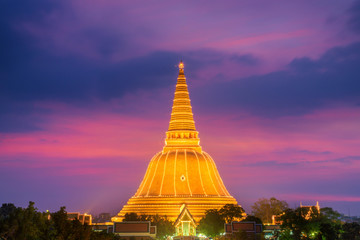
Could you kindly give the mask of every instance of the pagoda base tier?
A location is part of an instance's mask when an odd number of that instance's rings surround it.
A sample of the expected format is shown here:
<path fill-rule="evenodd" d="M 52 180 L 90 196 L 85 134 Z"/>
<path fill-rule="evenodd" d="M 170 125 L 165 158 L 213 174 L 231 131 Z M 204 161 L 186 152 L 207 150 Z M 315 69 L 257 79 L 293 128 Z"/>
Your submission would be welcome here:
<path fill-rule="evenodd" d="M 178 196 L 177 197 L 171 196 L 168 197 L 164 196 L 158 197 L 132 197 L 118 214 L 118 215 L 112 218 L 112 222 L 118 222 L 123 220 L 126 213 L 136 213 L 139 215 L 155 215 L 166 216 L 169 220 L 175 221 L 179 215 L 182 207 L 184 203 L 197 223 L 205 214 L 206 210 L 213 209 L 219 209 L 226 204 L 237 204 L 237 201 L 231 196 L 186 196 L 182 197 Z"/>

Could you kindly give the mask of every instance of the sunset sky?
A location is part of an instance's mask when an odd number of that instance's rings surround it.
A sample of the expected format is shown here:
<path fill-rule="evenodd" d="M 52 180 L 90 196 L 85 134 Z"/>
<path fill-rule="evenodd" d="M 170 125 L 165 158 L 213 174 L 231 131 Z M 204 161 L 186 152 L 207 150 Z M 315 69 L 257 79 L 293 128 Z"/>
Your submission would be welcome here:
<path fill-rule="evenodd" d="M 289 202 L 290 207 L 319 202 L 321 207 L 327 206 L 346 214 L 360 216 L 360 1 L 346 0 L 291 1 L 287 0 L 198 1 L 40 0 L 0 1 L 0 203 L 11 202 L 18 206 L 26 206 L 29 201 L 34 201 L 39 209 L 55 211 L 65 205 L 68 211 L 117 213 L 138 188 L 151 157 L 162 149 L 169 120 L 178 71 L 177 64 L 183 59 L 196 125 L 203 149 L 213 157 L 227 189 L 250 214 L 252 204 L 260 197 L 273 197 Z"/>

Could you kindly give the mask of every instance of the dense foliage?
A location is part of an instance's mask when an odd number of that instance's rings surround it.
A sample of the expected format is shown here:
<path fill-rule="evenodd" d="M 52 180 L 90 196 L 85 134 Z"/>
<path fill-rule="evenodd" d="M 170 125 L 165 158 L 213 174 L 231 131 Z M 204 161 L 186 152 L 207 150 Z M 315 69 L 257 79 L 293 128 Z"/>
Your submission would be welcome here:
<path fill-rule="evenodd" d="M 206 211 L 205 215 L 200 221 L 197 230 L 201 233 L 209 237 L 214 237 L 218 235 L 223 232 L 224 232 L 224 224 L 236 220 L 240 220 L 242 219 L 245 212 L 243 208 L 237 205 L 231 204 L 226 204 L 220 209 L 219 210 L 215 209 L 211 209 Z"/>
<path fill-rule="evenodd" d="M 102 232 L 92 232 L 91 226 L 83 225 L 77 220 L 70 221 L 67 217 L 65 207 L 61 207 L 59 211 L 53 213 L 45 212 L 39 212 L 34 206 L 34 202 L 29 202 L 28 208 L 23 208 L 17 207 L 12 204 L 3 204 L 0 208 L 0 240 L 7 240 L 70 240 L 74 239 L 83 240 L 110 240 L 121 239 L 115 235 Z M 280 216 L 282 222 L 281 229 L 277 234 L 280 240 L 306 239 L 323 240 L 360 240 L 360 224 L 355 222 L 351 223 L 345 223 L 340 221 L 341 214 L 330 208 L 322 208 L 319 213 L 315 207 L 308 208 L 286 209 Z M 249 216 L 243 218 L 244 210 L 240 207 L 236 205 L 226 205 L 218 210 L 214 209 L 208 210 L 200 222 L 197 231 L 209 237 L 215 237 L 224 232 L 224 224 L 243 217 L 242 221 L 254 221 L 259 224 L 262 223 L 261 219 L 255 216 Z M 125 221 L 151 221 L 151 224 L 157 226 L 157 238 L 163 240 L 168 236 L 174 235 L 175 231 L 173 223 L 165 217 L 145 215 L 138 216 L 136 213 L 125 214 Z M 245 233 L 240 232 L 233 238 L 240 239 L 245 239 Z"/>
<path fill-rule="evenodd" d="M 74 239 L 83 240 L 106 240 L 119 239 L 112 234 L 102 233 L 96 233 L 91 230 L 91 226 L 83 225 L 77 220 L 69 221 L 66 214 L 65 207 L 61 207 L 59 211 L 52 213 L 47 212 L 43 213 L 38 211 L 34 206 L 34 202 L 29 202 L 28 208 L 22 208 L 14 206 L 14 204 L 3 204 L 0 209 L 0 239 L 13 240 L 70 240 Z"/>
<path fill-rule="evenodd" d="M 197 230 L 199 232 L 206 236 L 214 238 L 216 236 L 223 232 L 224 232 L 224 227 L 225 221 L 221 215 L 220 214 L 218 210 L 214 209 L 209 209 L 211 210 L 207 210 L 205 215 L 200 221 Z"/>
<path fill-rule="evenodd" d="M 220 214 L 225 221 L 227 223 L 231 223 L 231 222 L 236 220 L 240 220 L 243 218 L 243 214 L 245 213 L 244 209 L 238 205 L 234 204 L 227 204 L 223 206 L 219 211 Z"/>
<path fill-rule="evenodd" d="M 340 214 L 330 208 L 324 208 L 319 211 L 315 207 L 307 208 L 300 207 L 296 209 L 287 209 L 281 217 L 283 222 L 281 226 L 282 230 L 279 234 L 280 240 L 300 239 L 333 240 L 353 240 L 360 239 L 360 225 L 357 223 L 343 223 L 339 220 Z"/>
<path fill-rule="evenodd" d="M 272 221 L 272 216 L 280 214 L 285 211 L 288 207 L 288 205 L 285 201 L 281 201 L 273 197 L 269 199 L 264 198 L 260 198 L 257 202 L 256 201 L 252 207 L 252 214 L 257 217 L 261 219 L 263 223 L 271 223 Z"/>

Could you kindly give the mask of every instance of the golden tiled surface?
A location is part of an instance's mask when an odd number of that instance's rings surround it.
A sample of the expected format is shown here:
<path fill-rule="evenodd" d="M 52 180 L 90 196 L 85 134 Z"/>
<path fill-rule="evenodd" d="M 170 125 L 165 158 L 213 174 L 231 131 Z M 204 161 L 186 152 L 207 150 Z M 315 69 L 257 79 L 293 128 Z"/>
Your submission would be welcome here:
<path fill-rule="evenodd" d="M 179 216 L 181 205 L 186 204 L 194 219 L 198 221 L 208 209 L 218 209 L 227 204 L 237 204 L 236 200 L 229 194 L 219 174 L 214 161 L 211 156 L 202 150 L 200 144 L 199 134 L 196 130 L 188 91 L 184 71 L 184 66 L 182 62 L 179 65 L 179 74 L 175 91 L 171 117 L 168 131 L 166 133 L 165 145 L 162 151 L 156 154 L 151 160 L 144 177 L 135 195 L 130 199 L 117 216 L 112 218 L 112 221 L 121 221 L 126 213 L 134 212 L 138 214 L 159 215 L 165 215 L 174 220 Z"/>

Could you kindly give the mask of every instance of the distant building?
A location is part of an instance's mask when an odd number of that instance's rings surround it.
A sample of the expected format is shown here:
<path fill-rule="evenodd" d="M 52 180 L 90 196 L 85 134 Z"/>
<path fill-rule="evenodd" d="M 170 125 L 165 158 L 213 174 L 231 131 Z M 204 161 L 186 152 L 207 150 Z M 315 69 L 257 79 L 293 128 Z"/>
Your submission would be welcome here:
<path fill-rule="evenodd" d="M 264 234 L 266 239 L 272 239 L 272 238 L 277 231 L 280 231 L 280 224 L 281 226 L 283 222 L 281 218 L 284 214 L 285 213 L 283 213 L 276 215 L 272 215 L 272 224 L 270 225 L 265 225 L 264 228 Z M 307 220 L 309 220 L 310 219 L 312 214 L 316 211 L 316 213 L 320 214 L 320 208 L 319 203 L 317 200 L 316 205 L 312 206 L 311 205 L 309 206 L 302 205 L 301 201 L 300 204 L 300 208 L 305 211 L 301 211 L 302 216 Z"/>
<path fill-rule="evenodd" d="M 114 223 L 112 222 L 105 222 L 101 223 L 93 223 L 92 226 L 92 230 L 96 232 L 103 232 L 103 231 L 107 233 L 112 233 L 114 232 L 113 227 L 114 227 Z"/>
<path fill-rule="evenodd" d="M 78 212 L 69 212 L 68 211 L 67 216 L 69 220 L 73 220 L 78 219 L 84 226 L 84 224 L 91 225 L 92 225 L 92 215 L 90 214 L 86 214 L 88 213 L 81 214 Z"/>
<path fill-rule="evenodd" d="M 100 213 L 99 216 L 98 216 L 95 218 L 93 218 L 93 222 L 96 223 L 102 223 L 109 222 L 111 221 L 111 217 L 110 213 Z"/>
<path fill-rule="evenodd" d="M 320 209 L 319 202 L 317 201 L 315 206 L 305 206 L 301 204 L 303 203 L 300 203 L 300 208 L 305 209 L 307 209 L 308 210 L 304 216 L 303 217 L 307 220 L 309 220 L 311 216 L 314 212 L 315 211 L 317 211 L 318 214 L 320 214 Z"/>
<path fill-rule="evenodd" d="M 304 212 L 306 213 L 304 217 L 307 221 L 310 218 L 311 214 L 315 213 L 312 211 L 317 211 L 318 214 L 320 214 L 320 208 L 319 203 L 317 200 L 316 205 L 311 206 L 302 205 L 301 201 L 300 204 L 300 208 L 304 209 L 305 211 L 306 209 L 309 210 Z M 283 213 L 276 215 L 272 215 L 272 225 L 281 225 L 282 223 L 281 216 L 285 213 Z"/>
<path fill-rule="evenodd" d="M 272 224 L 270 225 L 282 225 L 283 221 L 281 220 L 281 216 L 285 213 L 283 213 L 276 215 L 272 215 Z"/>
<path fill-rule="evenodd" d="M 360 224 L 360 217 L 356 216 L 349 216 L 341 215 L 343 216 L 339 219 L 342 221 L 347 223 L 351 223 L 355 222 Z"/>

